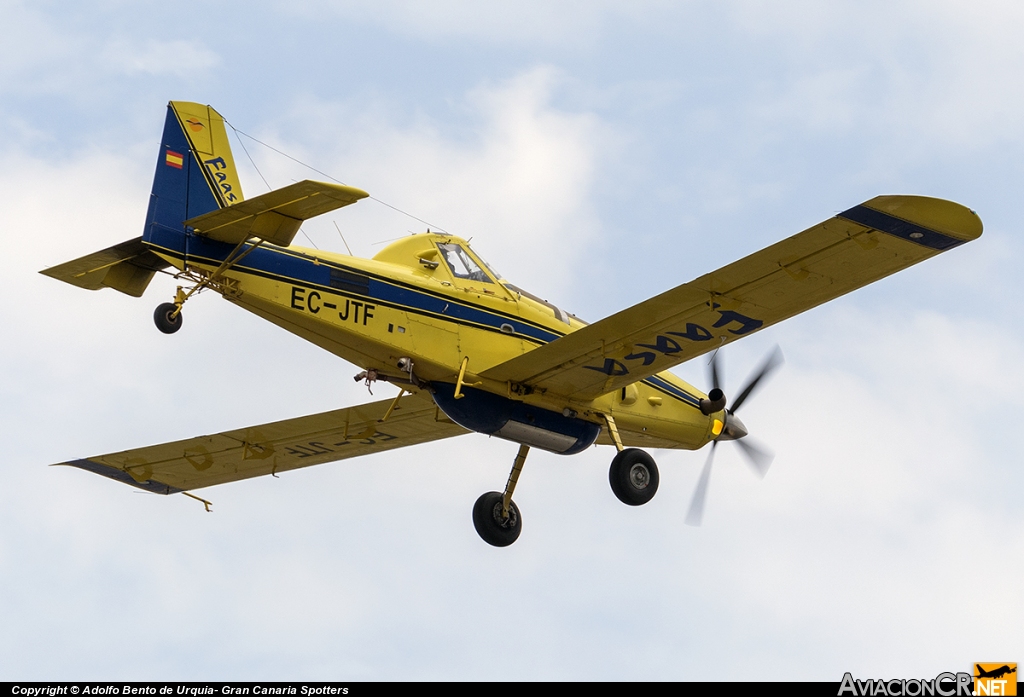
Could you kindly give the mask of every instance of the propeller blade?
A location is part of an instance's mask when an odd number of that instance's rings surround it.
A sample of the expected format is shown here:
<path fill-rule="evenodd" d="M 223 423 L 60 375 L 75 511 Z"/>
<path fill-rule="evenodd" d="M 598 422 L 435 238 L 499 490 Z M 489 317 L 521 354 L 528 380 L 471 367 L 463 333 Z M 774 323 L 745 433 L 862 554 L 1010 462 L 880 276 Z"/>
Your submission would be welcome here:
<path fill-rule="evenodd" d="M 754 391 L 762 380 L 773 372 L 784 360 L 781 350 L 777 345 L 761 366 L 749 380 L 747 384 L 736 399 L 733 402 L 730 411 L 736 412 L 744 402 Z"/>
<path fill-rule="evenodd" d="M 762 478 L 765 476 L 774 459 L 774 454 L 766 449 L 751 442 L 749 438 L 732 441 L 740 447 L 748 462 L 758 476 Z"/>
<path fill-rule="evenodd" d="M 719 358 L 720 352 L 717 348 L 712 356 L 709 366 L 709 377 L 712 389 L 721 389 L 721 381 L 719 365 Z"/>
<path fill-rule="evenodd" d="M 686 517 L 685 524 L 696 527 L 700 526 L 707 493 L 711 470 L 717 441 L 712 441 L 708 457 L 703 468 Z"/>

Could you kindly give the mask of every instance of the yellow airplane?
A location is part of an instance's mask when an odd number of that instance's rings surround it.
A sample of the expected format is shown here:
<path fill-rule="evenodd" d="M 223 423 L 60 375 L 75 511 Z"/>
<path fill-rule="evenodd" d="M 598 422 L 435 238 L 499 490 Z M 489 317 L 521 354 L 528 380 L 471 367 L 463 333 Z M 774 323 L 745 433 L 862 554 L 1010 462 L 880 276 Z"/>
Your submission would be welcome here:
<path fill-rule="evenodd" d="M 726 440 L 736 441 L 759 473 L 767 468 L 771 456 L 743 440 L 748 431 L 735 412 L 779 362 L 773 353 L 729 406 L 712 360 L 711 390 L 706 394 L 666 370 L 982 235 L 982 223 L 976 213 L 954 202 L 919 196 L 879 196 L 752 255 L 590 325 L 505 280 L 459 237 L 428 232 L 403 237 L 369 259 L 290 246 L 303 221 L 366 198 L 364 190 L 338 184 L 305 180 L 246 200 L 243 196 L 222 117 L 210 106 L 170 101 L 143 235 L 41 273 L 89 290 L 107 287 L 139 298 L 157 272 L 171 268 L 181 282 L 174 300 L 156 307 L 155 325 L 169 335 L 182 327 L 182 305 L 196 293 L 209 290 L 360 367 L 356 380 L 394 383 L 399 389 L 397 397 L 319 414 L 64 463 L 156 493 L 184 493 L 209 505 L 190 490 L 476 432 L 520 444 L 504 491 L 484 493 L 473 507 L 474 526 L 488 544 L 505 547 L 518 539 L 523 521 L 512 496 L 530 447 L 569 455 L 599 443 L 616 447 L 609 474 L 612 491 L 626 505 L 646 504 L 658 489 L 658 467 L 642 447 L 694 450 Z M 713 460 L 709 453 L 686 521 L 699 524 Z"/>

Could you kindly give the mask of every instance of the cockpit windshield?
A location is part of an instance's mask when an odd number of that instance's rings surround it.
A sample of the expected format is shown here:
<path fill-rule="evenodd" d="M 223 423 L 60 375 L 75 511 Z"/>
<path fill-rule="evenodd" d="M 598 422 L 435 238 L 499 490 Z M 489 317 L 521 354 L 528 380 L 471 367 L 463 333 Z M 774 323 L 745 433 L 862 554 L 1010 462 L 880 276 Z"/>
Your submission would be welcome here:
<path fill-rule="evenodd" d="M 474 253 L 479 261 L 483 266 L 486 271 L 490 274 L 493 279 L 498 280 L 503 280 L 504 277 L 499 273 L 497 272 L 495 268 L 484 259 L 474 250 Z"/>
<path fill-rule="evenodd" d="M 494 282 L 483 269 L 482 270 L 461 245 L 453 243 L 440 243 L 438 247 L 453 275 L 458 278 L 467 280 L 490 283 Z"/>
<path fill-rule="evenodd" d="M 466 247 L 458 243 L 449 242 L 436 244 L 453 276 L 460 279 L 485 283 L 491 283 L 500 280 L 507 289 L 521 297 L 525 297 L 549 309 L 556 318 L 567 324 L 571 323 L 571 317 L 582 324 L 586 323 L 543 299 L 509 283 L 479 256 L 471 256 Z"/>

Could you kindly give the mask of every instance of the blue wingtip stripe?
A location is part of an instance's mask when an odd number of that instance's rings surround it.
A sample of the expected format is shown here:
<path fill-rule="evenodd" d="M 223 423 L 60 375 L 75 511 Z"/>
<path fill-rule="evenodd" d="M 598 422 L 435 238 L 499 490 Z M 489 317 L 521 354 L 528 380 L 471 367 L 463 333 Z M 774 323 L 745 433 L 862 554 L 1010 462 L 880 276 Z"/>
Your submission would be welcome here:
<path fill-rule="evenodd" d="M 909 222 L 883 212 L 862 205 L 858 205 L 841 213 L 836 216 L 874 229 L 938 251 L 943 251 L 962 244 L 966 241 Z"/>
<path fill-rule="evenodd" d="M 139 483 L 126 472 L 111 466 L 86 459 L 77 459 L 64 464 L 72 466 L 122 482 L 153 493 L 164 494 L 180 493 L 182 490 L 154 480 L 149 480 Z"/>

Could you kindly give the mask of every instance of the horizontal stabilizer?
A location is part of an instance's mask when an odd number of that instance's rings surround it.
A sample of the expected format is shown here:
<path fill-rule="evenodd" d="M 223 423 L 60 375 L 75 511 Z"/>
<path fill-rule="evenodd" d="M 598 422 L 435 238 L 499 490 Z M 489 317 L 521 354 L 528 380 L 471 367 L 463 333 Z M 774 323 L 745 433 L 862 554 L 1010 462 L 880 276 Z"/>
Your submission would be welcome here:
<path fill-rule="evenodd" d="M 368 196 L 366 192 L 351 186 L 305 180 L 203 215 L 185 221 L 185 225 L 194 229 L 197 233 L 214 240 L 236 244 L 252 237 L 257 237 L 280 246 L 288 246 L 298 231 L 303 221 L 351 204 Z"/>
<path fill-rule="evenodd" d="M 205 436 L 61 463 L 96 473 L 155 493 L 170 494 L 369 454 L 461 435 L 468 432 L 440 413 L 434 403 L 414 394 L 406 394 L 391 412 L 392 399 Z"/>
<path fill-rule="evenodd" d="M 65 263 L 40 271 L 40 273 L 88 290 L 97 290 L 104 287 L 109 287 L 134 297 L 141 297 L 156 272 L 170 266 L 164 260 L 146 248 L 140 237 Z"/>

